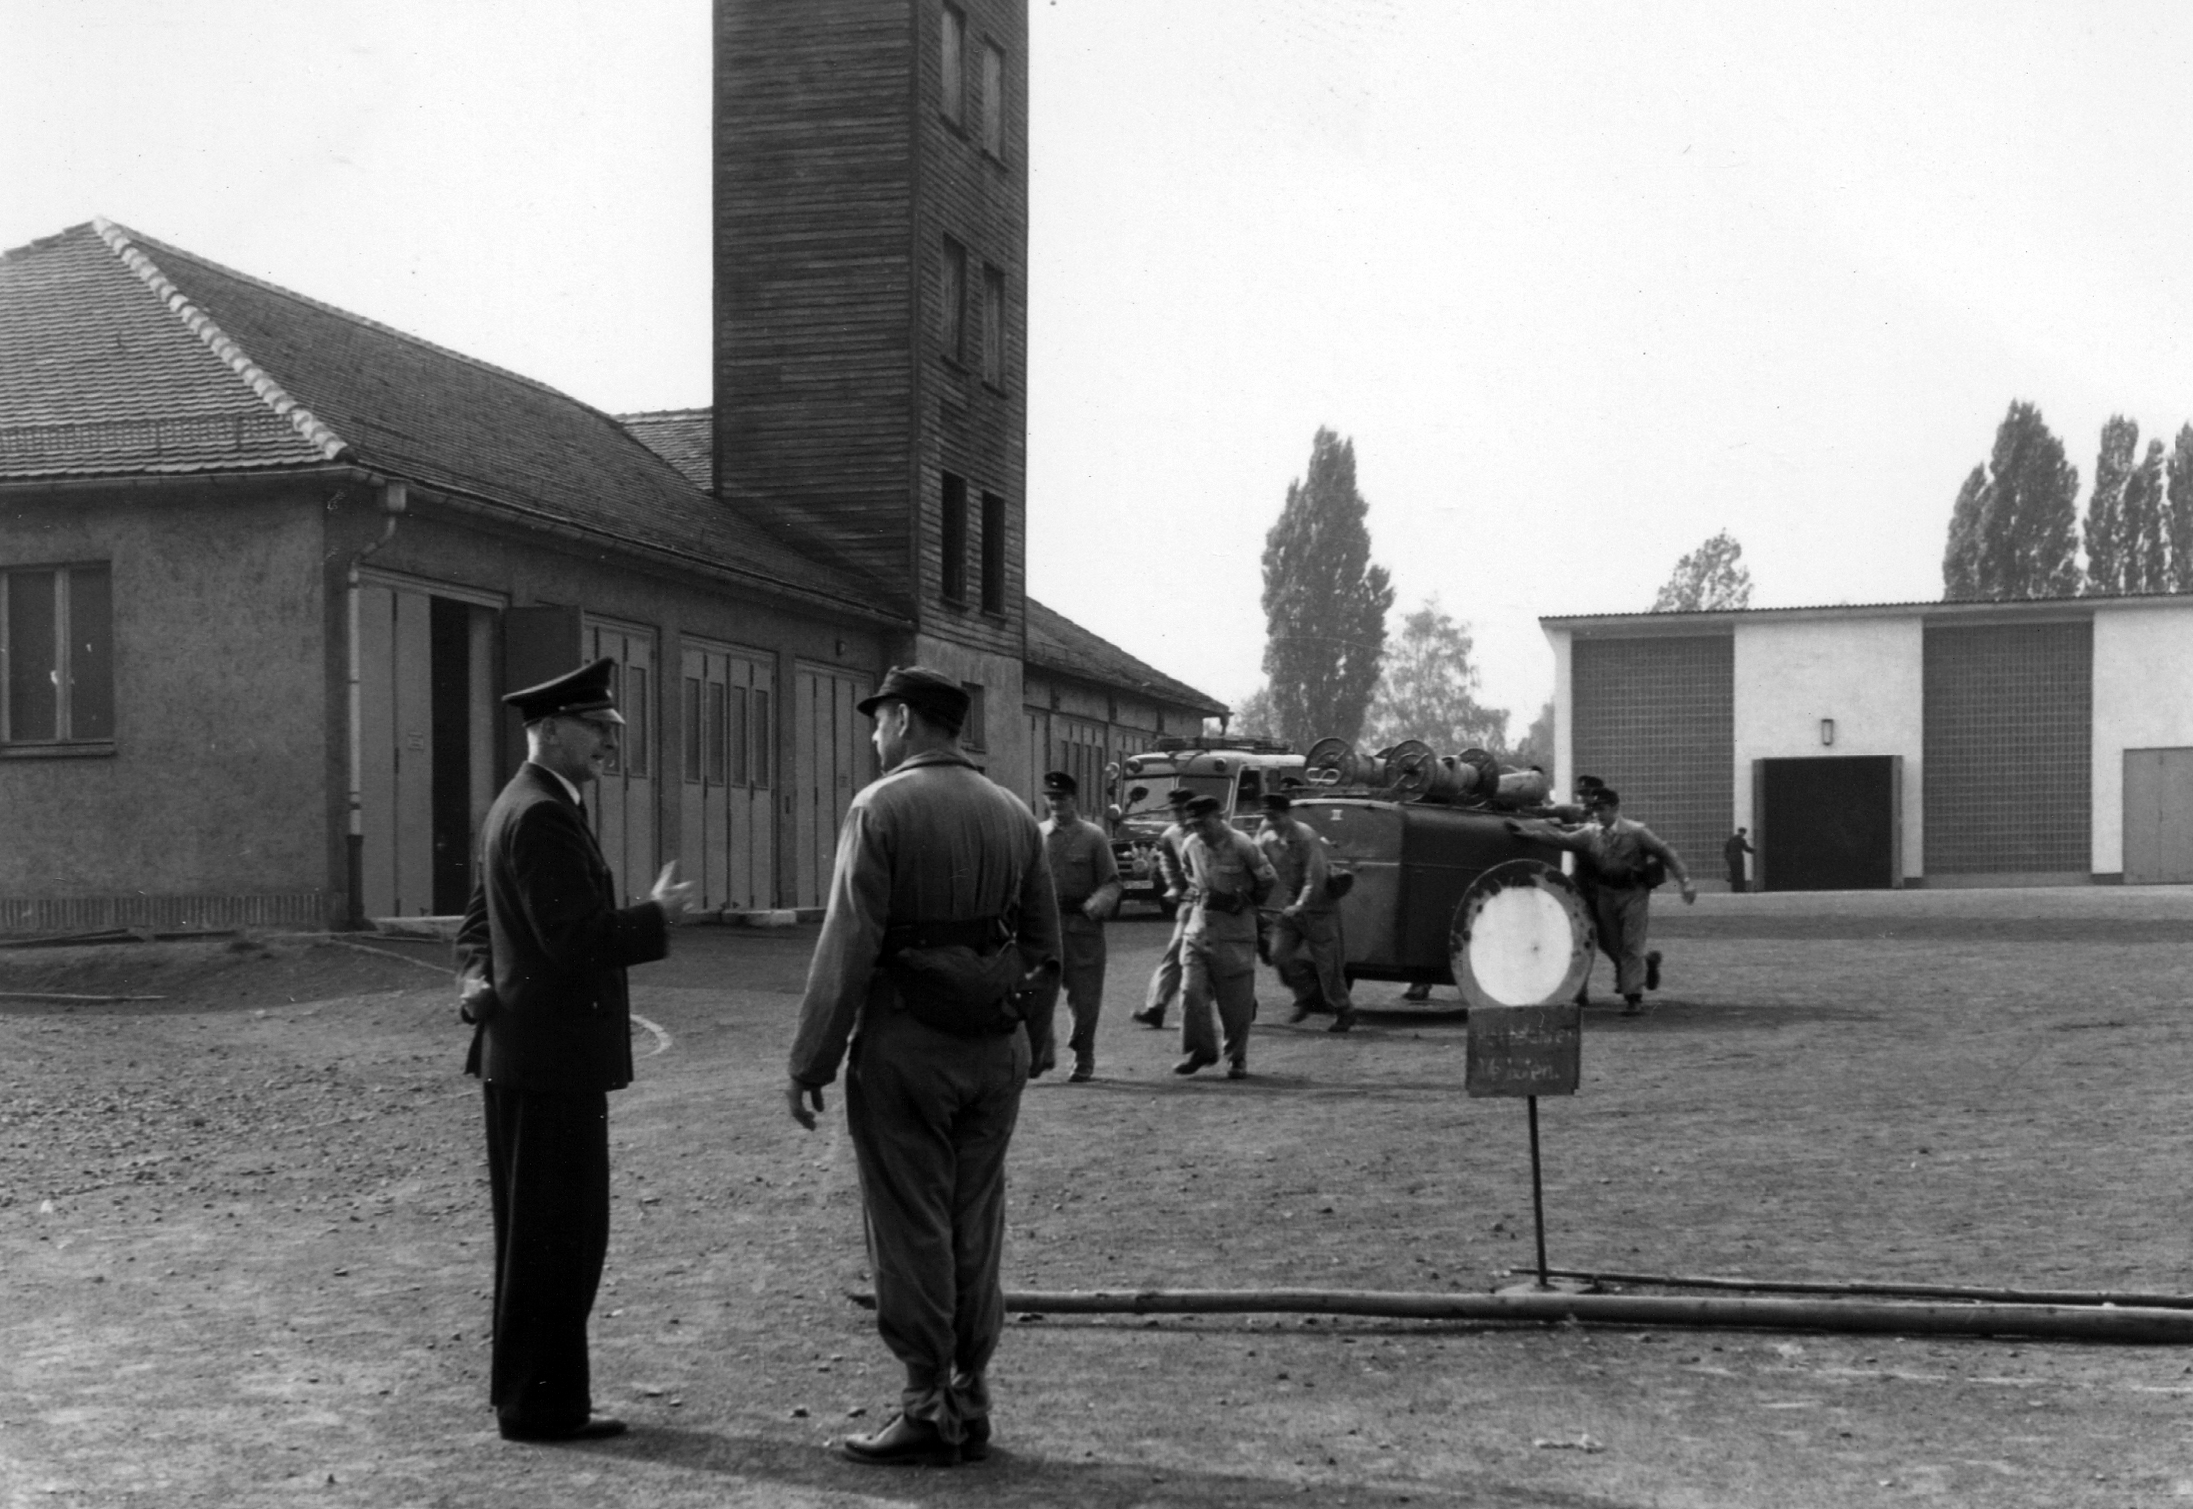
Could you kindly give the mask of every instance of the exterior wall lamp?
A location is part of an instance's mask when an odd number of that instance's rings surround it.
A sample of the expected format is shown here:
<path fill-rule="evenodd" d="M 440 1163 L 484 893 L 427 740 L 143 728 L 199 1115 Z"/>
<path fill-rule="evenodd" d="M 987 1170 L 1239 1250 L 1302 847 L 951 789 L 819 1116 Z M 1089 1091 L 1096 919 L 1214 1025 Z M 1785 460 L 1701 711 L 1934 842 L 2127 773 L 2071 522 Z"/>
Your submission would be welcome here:
<path fill-rule="evenodd" d="M 1831 718 L 1822 718 L 1819 723 L 1819 731 L 1820 741 L 1823 746 L 1833 746 L 1835 739 L 1835 720 Z"/>

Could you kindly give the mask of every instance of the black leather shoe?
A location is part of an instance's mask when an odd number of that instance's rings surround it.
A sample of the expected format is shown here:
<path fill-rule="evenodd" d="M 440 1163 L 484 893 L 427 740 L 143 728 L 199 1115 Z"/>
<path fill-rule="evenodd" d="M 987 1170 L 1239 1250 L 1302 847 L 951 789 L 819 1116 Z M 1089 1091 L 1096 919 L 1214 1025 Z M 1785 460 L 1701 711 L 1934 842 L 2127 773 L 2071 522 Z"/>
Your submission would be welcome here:
<path fill-rule="evenodd" d="M 963 1421 L 964 1436 L 960 1446 L 960 1459 L 964 1462 L 979 1462 L 987 1460 L 990 1454 L 991 1433 L 991 1422 L 987 1416 L 969 1418 Z"/>
<path fill-rule="evenodd" d="M 1292 1009 L 1287 1021 L 1290 1025 L 1304 1022 L 1311 1016 L 1312 1012 L 1309 1006 L 1297 1004 Z"/>
<path fill-rule="evenodd" d="M 1341 1011 L 1326 1029 L 1328 1033 L 1347 1033 L 1355 1027 L 1357 1019 L 1356 1012 L 1351 1009 Z"/>
<path fill-rule="evenodd" d="M 900 1413 L 876 1433 L 848 1437 L 841 1442 L 841 1453 L 852 1461 L 869 1465 L 953 1466 L 961 1459 L 960 1447 L 940 1437 L 933 1423 L 912 1419 Z"/>
<path fill-rule="evenodd" d="M 1172 1073 L 1183 1076 L 1192 1075 L 1202 1069 L 1218 1062 L 1215 1056 L 1198 1053 L 1192 1053 L 1179 1060 L 1173 1067 Z"/>
<path fill-rule="evenodd" d="M 1164 1026 L 1164 1014 L 1162 1010 L 1154 1011 L 1145 1009 L 1131 1013 L 1132 1020 L 1146 1027 L 1157 1030 L 1162 1030 Z"/>
<path fill-rule="evenodd" d="M 498 1428 L 503 1439 L 525 1442 L 541 1443 L 604 1439 L 624 1434 L 629 1428 L 624 1421 L 611 1417 L 596 1416 L 570 1426 L 538 1427 L 516 1422 L 502 1422 Z"/>
<path fill-rule="evenodd" d="M 1651 951 L 1645 955 L 1646 973 L 1645 985 L 1648 991 L 1657 991 L 1660 987 L 1662 954 L 1658 951 Z"/>
<path fill-rule="evenodd" d="M 1228 1065 L 1226 1076 L 1229 1080 L 1242 1080 L 1248 1078 L 1248 1073 L 1245 1061 L 1236 1061 Z"/>

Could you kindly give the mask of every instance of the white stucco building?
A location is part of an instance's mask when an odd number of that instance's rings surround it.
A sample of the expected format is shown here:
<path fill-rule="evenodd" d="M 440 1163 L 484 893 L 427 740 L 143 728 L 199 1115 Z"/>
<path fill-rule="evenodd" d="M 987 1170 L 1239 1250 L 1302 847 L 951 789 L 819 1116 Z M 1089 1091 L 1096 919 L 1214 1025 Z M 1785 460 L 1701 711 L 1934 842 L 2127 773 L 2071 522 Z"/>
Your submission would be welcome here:
<path fill-rule="evenodd" d="M 2147 596 L 1994 603 L 1930 603 L 1542 618 L 1556 658 L 1556 728 L 1562 788 L 1586 771 L 1621 790 L 1627 807 L 1677 847 L 1702 879 L 1721 875 L 1721 844 L 1737 826 L 1748 828 L 1758 853 L 1752 877 L 1766 889 L 2193 881 L 2193 596 Z"/>

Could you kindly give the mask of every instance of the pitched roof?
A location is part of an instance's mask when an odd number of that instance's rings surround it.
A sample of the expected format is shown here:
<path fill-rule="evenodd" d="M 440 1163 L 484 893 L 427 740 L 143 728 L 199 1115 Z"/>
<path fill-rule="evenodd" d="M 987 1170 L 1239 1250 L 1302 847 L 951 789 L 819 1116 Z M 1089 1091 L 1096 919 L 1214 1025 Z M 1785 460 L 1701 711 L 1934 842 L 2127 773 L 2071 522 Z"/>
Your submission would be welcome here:
<path fill-rule="evenodd" d="M 1026 662 L 1044 669 L 1096 683 L 1137 689 L 1155 699 L 1213 716 L 1225 716 L 1230 710 L 1227 705 L 1159 671 L 1031 597 L 1024 599 L 1027 630 Z"/>
<path fill-rule="evenodd" d="M 712 498 L 610 416 L 542 384 L 228 269 L 107 222 L 97 220 L 0 256 L 0 479 L 155 472 L 207 472 L 349 462 L 498 506 L 515 518 L 577 527 L 607 540 L 657 550 L 773 588 L 877 618 L 878 585 L 796 549 L 734 503 Z"/>
<path fill-rule="evenodd" d="M 715 491 L 712 408 L 703 407 L 621 414 L 616 416 L 636 437 L 671 464 L 703 491 Z"/>

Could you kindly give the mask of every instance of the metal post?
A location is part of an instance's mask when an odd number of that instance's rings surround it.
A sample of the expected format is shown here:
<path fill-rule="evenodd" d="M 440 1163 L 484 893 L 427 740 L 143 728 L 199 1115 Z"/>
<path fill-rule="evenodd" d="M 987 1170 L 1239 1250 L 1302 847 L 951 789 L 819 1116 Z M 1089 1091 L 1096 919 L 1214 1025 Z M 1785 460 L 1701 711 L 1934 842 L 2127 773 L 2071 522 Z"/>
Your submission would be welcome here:
<path fill-rule="evenodd" d="M 1547 1264 L 1538 1118 L 1538 1098 L 1530 1095 L 1527 1100 L 1531 1150 L 1532 1173 L 1538 1276 L 1538 1287 L 1543 1290 L 1551 1288 Z"/>

